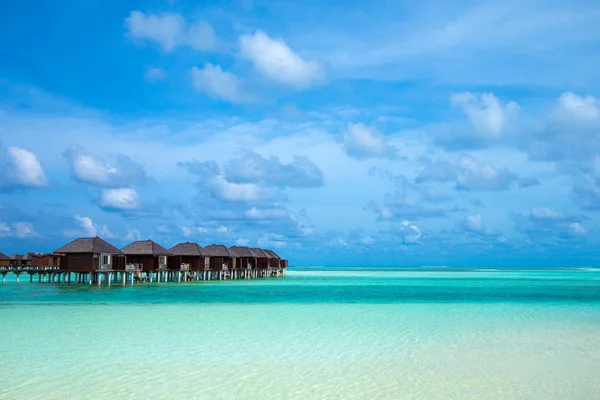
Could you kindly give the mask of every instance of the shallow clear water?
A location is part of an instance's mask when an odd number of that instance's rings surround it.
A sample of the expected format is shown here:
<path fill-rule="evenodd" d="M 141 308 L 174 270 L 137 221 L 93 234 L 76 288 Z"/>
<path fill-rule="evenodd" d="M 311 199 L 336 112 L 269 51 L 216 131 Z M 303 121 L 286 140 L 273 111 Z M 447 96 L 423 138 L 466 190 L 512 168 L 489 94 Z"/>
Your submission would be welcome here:
<path fill-rule="evenodd" d="M 600 399 L 600 380 L 596 379 L 600 360 L 600 271 L 343 271 L 291 271 L 286 278 L 248 281 L 97 287 L 20 283 L 9 282 L 0 286 L 0 399 L 344 399 Z"/>

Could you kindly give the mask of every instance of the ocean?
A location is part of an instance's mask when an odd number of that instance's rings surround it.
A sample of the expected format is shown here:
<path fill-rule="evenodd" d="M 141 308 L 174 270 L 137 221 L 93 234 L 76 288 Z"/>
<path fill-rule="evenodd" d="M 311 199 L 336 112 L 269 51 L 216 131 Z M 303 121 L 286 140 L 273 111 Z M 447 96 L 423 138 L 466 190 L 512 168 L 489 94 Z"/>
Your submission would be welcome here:
<path fill-rule="evenodd" d="M 0 288 L 0 399 L 261 399 L 321 399 L 444 399 L 600 400 L 600 271 L 592 269 L 503 270 L 438 268 L 425 270 L 313 268 L 290 270 L 286 277 L 263 280 L 146 284 L 104 287 L 6 281 Z"/>

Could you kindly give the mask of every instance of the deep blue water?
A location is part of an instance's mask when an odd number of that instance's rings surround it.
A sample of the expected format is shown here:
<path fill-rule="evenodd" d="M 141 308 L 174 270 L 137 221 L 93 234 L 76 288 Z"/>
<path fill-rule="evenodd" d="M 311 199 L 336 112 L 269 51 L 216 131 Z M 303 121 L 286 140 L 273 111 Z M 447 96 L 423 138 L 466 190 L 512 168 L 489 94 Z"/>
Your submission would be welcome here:
<path fill-rule="evenodd" d="M 89 303 L 265 303 L 392 303 L 415 302 L 573 302 L 600 303 L 600 272 L 579 270 L 454 270 L 363 270 L 321 269 L 291 270 L 287 277 L 264 280 L 248 280 L 181 283 L 165 283 L 103 286 L 42 284 L 25 282 L 18 284 L 10 281 L 0 287 L 0 304 Z"/>

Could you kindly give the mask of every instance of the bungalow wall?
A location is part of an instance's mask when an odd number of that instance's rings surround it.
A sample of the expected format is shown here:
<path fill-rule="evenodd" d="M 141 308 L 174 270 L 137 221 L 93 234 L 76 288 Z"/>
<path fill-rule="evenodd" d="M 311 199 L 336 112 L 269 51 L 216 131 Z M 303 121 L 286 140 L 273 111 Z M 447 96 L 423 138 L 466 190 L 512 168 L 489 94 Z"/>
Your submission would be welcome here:
<path fill-rule="evenodd" d="M 45 254 L 41 255 L 31 254 L 31 265 L 36 266 L 60 266 L 60 256 L 53 254 Z"/>
<path fill-rule="evenodd" d="M 268 260 L 269 262 L 269 267 L 272 268 L 279 268 L 279 264 L 280 259 L 274 258 Z"/>
<path fill-rule="evenodd" d="M 71 253 L 64 255 L 61 261 L 61 265 L 63 270 L 74 272 L 89 272 L 94 271 L 97 264 L 98 259 L 93 257 L 95 256 L 91 253 Z"/>
<path fill-rule="evenodd" d="M 31 260 L 23 259 L 15 259 L 10 261 L 10 265 L 17 266 L 24 266 L 31 265 Z"/>
<path fill-rule="evenodd" d="M 239 257 L 241 258 L 236 258 L 236 265 L 237 269 L 250 269 L 247 267 L 254 265 L 252 262 L 253 259 L 246 257 Z"/>
<path fill-rule="evenodd" d="M 257 261 L 257 269 L 267 269 L 268 267 L 268 259 L 266 258 L 258 258 Z"/>
<path fill-rule="evenodd" d="M 159 262 L 161 257 L 164 257 L 163 269 L 167 269 L 169 266 L 173 265 L 172 261 L 168 260 L 172 257 L 163 256 L 147 255 L 127 255 L 127 264 L 142 264 L 142 271 L 152 271 L 159 270 L 161 265 Z"/>
<path fill-rule="evenodd" d="M 126 262 L 126 256 L 122 255 L 111 255 L 111 266 L 112 270 L 124 271 L 125 270 Z"/>
<path fill-rule="evenodd" d="M 233 269 L 233 262 L 232 258 L 228 257 L 210 257 L 209 263 L 211 271 L 212 270 L 220 270 L 223 268 L 223 264 L 225 264 L 226 265 L 228 269 Z"/>
<path fill-rule="evenodd" d="M 173 256 L 169 258 L 169 269 L 178 270 L 180 269 L 181 264 L 187 264 L 190 270 L 200 270 L 204 269 L 205 262 L 204 257 L 200 256 Z"/>
<path fill-rule="evenodd" d="M 13 265 L 9 262 L 12 260 L 0 260 L 0 266 L 6 266 Z"/>
<path fill-rule="evenodd" d="M 288 267 L 288 260 L 281 259 L 279 260 L 280 266 L 280 268 L 284 269 Z"/>
<path fill-rule="evenodd" d="M 152 271 L 158 269 L 158 261 L 156 257 L 152 255 L 127 255 L 127 264 L 140 264 L 142 267 L 142 271 Z"/>

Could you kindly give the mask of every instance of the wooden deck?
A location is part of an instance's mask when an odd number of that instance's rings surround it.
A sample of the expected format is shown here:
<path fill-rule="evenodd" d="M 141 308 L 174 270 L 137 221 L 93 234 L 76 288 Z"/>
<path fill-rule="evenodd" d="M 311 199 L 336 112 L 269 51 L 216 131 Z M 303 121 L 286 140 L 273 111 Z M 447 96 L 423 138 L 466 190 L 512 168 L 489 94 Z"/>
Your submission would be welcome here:
<path fill-rule="evenodd" d="M 36 275 L 38 283 L 79 284 L 98 285 L 125 284 L 163 282 L 183 282 L 240 279 L 254 279 L 280 277 L 285 275 L 285 268 L 245 269 L 226 269 L 214 270 L 210 269 L 198 270 L 192 270 L 182 267 L 178 269 L 162 269 L 150 271 L 143 271 L 129 267 L 119 270 L 100 269 L 95 271 L 67 271 L 58 266 L 38 266 L 13 265 L 9 266 L 0 266 L 0 274 L 2 278 L 2 283 L 6 283 L 6 276 L 11 273 L 16 275 L 16 282 L 20 282 L 21 274 L 29 274 L 29 282 L 33 282 Z"/>

